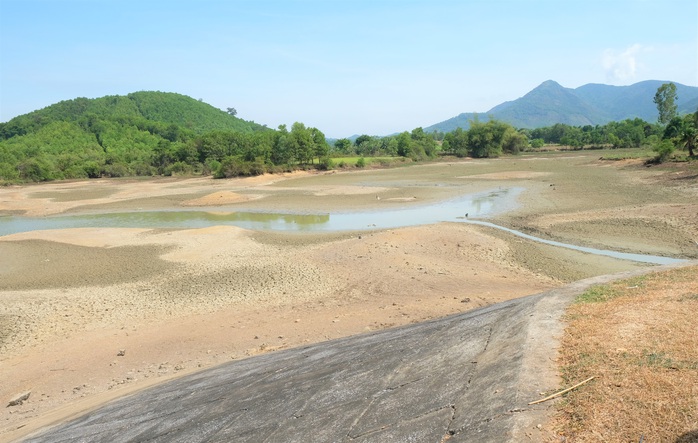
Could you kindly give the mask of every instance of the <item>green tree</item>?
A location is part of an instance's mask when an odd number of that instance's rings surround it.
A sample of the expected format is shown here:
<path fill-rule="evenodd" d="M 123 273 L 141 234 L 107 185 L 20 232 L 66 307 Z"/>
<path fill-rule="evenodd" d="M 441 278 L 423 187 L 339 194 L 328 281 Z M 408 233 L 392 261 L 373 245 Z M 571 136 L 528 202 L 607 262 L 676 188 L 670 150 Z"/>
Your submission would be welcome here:
<path fill-rule="evenodd" d="M 504 136 L 508 128 L 512 128 L 508 124 L 494 120 L 491 120 L 486 123 L 482 123 L 476 120 L 471 121 L 471 126 L 468 132 L 468 150 L 470 155 L 475 158 L 486 158 L 497 157 L 502 154 L 503 146 Z"/>
<path fill-rule="evenodd" d="M 410 155 L 411 149 L 411 138 L 409 133 L 405 131 L 397 136 L 397 154 L 402 157 L 406 157 Z"/>
<path fill-rule="evenodd" d="M 695 157 L 694 149 L 698 148 L 698 109 L 696 112 L 692 114 L 687 115 L 684 120 L 685 124 L 681 136 L 680 140 L 685 146 L 689 152 L 689 156 Z"/>
<path fill-rule="evenodd" d="M 319 159 L 327 156 L 329 152 L 329 146 L 326 140 L 326 138 L 323 132 L 316 128 L 310 128 L 311 137 L 313 142 L 314 154 Z"/>
<path fill-rule="evenodd" d="M 429 134 L 425 133 L 422 127 L 419 127 L 412 130 L 410 136 L 412 140 L 411 153 L 410 157 L 414 160 L 421 160 L 425 158 L 430 158 L 436 155 L 437 144 L 433 137 Z"/>
<path fill-rule="evenodd" d="M 695 156 L 694 148 L 698 147 L 698 109 L 695 113 L 680 117 L 677 116 L 672 119 L 666 127 L 664 132 L 663 139 L 671 141 L 676 147 L 684 147 L 688 150 L 690 158 Z"/>
<path fill-rule="evenodd" d="M 676 116 L 677 110 L 676 99 L 677 101 L 676 84 L 669 82 L 671 83 L 666 83 L 659 87 L 654 97 L 654 102 L 657 106 L 659 116 L 658 117 L 659 123 L 664 125 L 669 123 L 674 116 Z"/>
<path fill-rule="evenodd" d="M 286 125 L 280 125 L 275 135 L 273 143 L 273 148 L 271 154 L 271 161 L 276 165 L 289 165 L 292 159 L 292 153 L 291 138 Z"/>
<path fill-rule="evenodd" d="M 464 157 L 468 155 L 468 140 L 467 131 L 465 131 L 459 127 L 453 131 L 445 134 L 444 139 L 443 150 L 458 157 Z"/>
<path fill-rule="evenodd" d="M 290 145 L 294 157 L 298 162 L 306 164 L 311 163 L 315 152 L 314 149 L 314 143 L 310 129 L 306 127 L 303 123 L 296 122 L 292 125 L 292 129 L 290 133 Z"/>
<path fill-rule="evenodd" d="M 345 138 L 343 138 L 335 141 L 334 147 L 337 152 L 344 154 L 350 154 L 351 152 L 352 147 L 352 143 L 349 139 Z"/>
<path fill-rule="evenodd" d="M 545 145 L 545 141 L 541 138 L 533 138 L 530 143 L 532 148 L 536 149 L 540 149 L 541 148 Z"/>
<path fill-rule="evenodd" d="M 370 141 L 372 138 L 371 136 L 364 134 L 355 139 L 354 143 L 357 148 L 363 143 Z"/>
<path fill-rule="evenodd" d="M 516 131 L 513 127 L 509 127 L 505 132 L 502 143 L 502 148 L 504 152 L 511 154 L 517 154 L 521 152 L 521 151 L 525 151 L 529 144 L 528 139 L 523 133 Z"/>

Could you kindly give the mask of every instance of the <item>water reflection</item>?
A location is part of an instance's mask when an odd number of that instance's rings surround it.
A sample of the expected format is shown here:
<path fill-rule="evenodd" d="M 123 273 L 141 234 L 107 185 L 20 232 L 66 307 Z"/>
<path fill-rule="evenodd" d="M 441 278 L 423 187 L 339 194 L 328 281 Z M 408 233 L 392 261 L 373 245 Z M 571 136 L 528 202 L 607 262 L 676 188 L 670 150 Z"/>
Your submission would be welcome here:
<path fill-rule="evenodd" d="M 503 188 L 495 191 L 466 196 L 433 204 L 357 212 L 343 212 L 316 214 L 282 213 L 251 211 L 213 212 L 184 210 L 94 214 L 89 215 L 56 216 L 40 218 L 9 216 L 0 218 L 0 236 L 15 233 L 39 230 L 87 227 L 179 228 L 201 228 L 220 225 L 232 225 L 251 230 L 290 231 L 305 232 L 361 230 L 395 228 L 436 223 L 445 221 L 466 222 L 497 228 L 534 241 L 594 254 L 648 263 L 661 264 L 675 263 L 684 260 L 647 255 L 626 253 L 582 247 L 543 239 L 483 221 L 470 220 L 470 218 L 485 218 L 513 209 L 516 205 L 516 199 L 523 188 Z"/>
<path fill-rule="evenodd" d="M 175 211 L 156 211 L 44 217 L 40 218 L 18 217 L 0 217 L 0 235 L 37 230 L 74 228 L 81 227 L 127 227 L 150 228 L 200 228 L 218 225 L 232 225 L 252 230 L 297 231 L 338 231 L 389 228 L 435 223 L 443 221 L 456 221 L 468 214 L 472 217 L 487 217 L 513 208 L 522 188 L 507 188 L 490 192 L 471 195 L 434 204 L 395 208 L 391 206 L 398 203 L 386 202 L 387 209 L 356 212 L 341 212 L 317 214 L 279 213 L 252 211 L 214 212 L 181 210 Z"/>

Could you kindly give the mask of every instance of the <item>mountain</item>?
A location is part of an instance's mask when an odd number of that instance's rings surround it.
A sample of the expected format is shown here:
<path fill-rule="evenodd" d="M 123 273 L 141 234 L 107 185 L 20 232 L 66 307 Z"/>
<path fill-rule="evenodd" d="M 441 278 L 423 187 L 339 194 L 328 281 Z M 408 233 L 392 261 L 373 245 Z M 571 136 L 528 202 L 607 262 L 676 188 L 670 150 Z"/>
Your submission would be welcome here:
<path fill-rule="evenodd" d="M 602 114 L 601 110 L 596 108 L 592 103 L 584 100 L 575 94 L 573 90 L 563 87 L 554 81 L 548 80 L 519 99 L 499 105 L 491 109 L 488 114 L 495 115 L 495 118 L 508 122 L 516 127 L 534 127 L 534 125 L 547 126 L 558 122 L 576 126 L 593 124 L 596 116 Z"/>
<path fill-rule="evenodd" d="M 479 115 L 481 119 L 491 117 L 511 124 L 520 128 L 531 128 L 551 126 L 558 122 L 573 126 L 601 125 L 609 122 L 637 118 L 652 122 L 657 120 L 657 110 L 653 100 L 656 91 L 665 81 L 644 81 L 628 86 L 615 86 L 599 84 L 587 84 L 574 89 L 564 87 L 549 79 L 519 99 L 502 103 L 483 113 L 464 113 L 452 118 L 425 128 L 426 132 L 440 131 L 449 132 L 459 127 L 467 129 L 472 119 Z M 677 102 L 679 114 L 695 112 L 698 107 L 698 88 L 675 83 L 677 87 Z"/>
<path fill-rule="evenodd" d="M 579 97 L 608 113 L 609 121 L 617 121 L 635 117 L 651 122 L 656 121 L 658 113 L 656 106 L 653 100 L 658 88 L 667 81 L 648 80 L 628 86 L 614 86 L 599 84 L 587 84 L 574 90 Z M 698 103 L 698 88 L 675 83 L 677 90 L 677 103 L 679 113 L 696 112 L 696 106 L 690 107 L 691 103 Z"/>

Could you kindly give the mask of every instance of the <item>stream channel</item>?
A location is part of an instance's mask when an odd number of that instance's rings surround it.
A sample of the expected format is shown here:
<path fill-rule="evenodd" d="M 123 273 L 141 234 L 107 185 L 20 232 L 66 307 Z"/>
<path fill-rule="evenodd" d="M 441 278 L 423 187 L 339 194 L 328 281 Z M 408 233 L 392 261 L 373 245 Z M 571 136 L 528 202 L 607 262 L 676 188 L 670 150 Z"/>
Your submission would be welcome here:
<path fill-rule="evenodd" d="M 310 232 L 350 231 L 386 229 L 445 222 L 460 222 L 481 225 L 502 230 L 527 239 L 569 249 L 621 259 L 654 264 L 668 264 L 680 262 L 685 260 L 666 257 L 628 253 L 584 247 L 543 239 L 481 220 L 503 213 L 516 207 L 516 201 L 523 188 L 503 188 L 497 190 L 460 197 L 431 204 L 369 211 L 321 213 L 278 213 L 258 211 L 243 211 L 226 208 L 217 208 L 213 211 L 190 210 L 144 211 L 66 215 L 42 217 L 0 216 L 0 236 L 39 230 L 93 227 L 164 228 L 178 228 L 182 229 L 201 228 L 220 225 L 232 225 L 251 230 Z M 398 203 L 385 202 L 389 205 Z"/>

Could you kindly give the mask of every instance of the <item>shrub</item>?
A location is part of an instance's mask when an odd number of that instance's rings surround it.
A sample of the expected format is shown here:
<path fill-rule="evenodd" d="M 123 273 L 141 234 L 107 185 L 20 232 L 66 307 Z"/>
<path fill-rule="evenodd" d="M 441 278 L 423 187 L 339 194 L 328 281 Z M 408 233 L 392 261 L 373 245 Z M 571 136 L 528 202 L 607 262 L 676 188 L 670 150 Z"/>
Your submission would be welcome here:
<path fill-rule="evenodd" d="M 124 165 L 120 163 L 105 165 L 104 170 L 104 175 L 110 177 L 125 177 L 130 175 L 128 168 Z"/>
<path fill-rule="evenodd" d="M 130 168 L 136 176 L 150 176 L 155 175 L 155 168 L 144 162 L 134 162 L 130 164 Z"/>
<path fill-rule="evenodd" d="M 0 163 L 0 180 L 4 180 L 10 182 L 17 180 L 19 178 L 19 174 L 16 167 L 8 163 Z"/>
<path fill-rule="evenodd" d="M 216 171 L 220 168 L 221 164 L 221 162 L 212 158 L 207 158 L 203 166 L 202 170 L 202 174 L 207 175 L 214 175 Z"/>
<path fill-rule="evenodd" d="M 545 143 L 545 141 L 541 138 L 536 138 L 531 140 L 530 144 L 533 149 L 539 149 L 543 147 Z"/>
<path fill-rule="evenodd" d="M 93 161 L 89 161 L 83 164 L 83 169 L 88 178 L 99 178 L 101 175 L 101 166 L 97 162 Z"/>
<path fill-rule="evenodd" d="M 360 168 L 364 168 L 366 165 L 366 161 L 364 157 L 360 157 L 356 162 L 356 167 Z"/>
<path fill-rule="evenodd" d="M 330 170 L 334 168 L 334 164 L 333 160 L 329 157 L 323 157 L 319 159 L 319 160 L 317 169 L 322 170 Z"/>
<path fill-rule="evenodd" d="M 84 168 L 77 165 L 74 165 L 69 167 L 63 171 L 63 178 L 68 179 L 79 179 L 88 178 L 88 175 Z"/>
<path fill-rule="evenodd" d="M 668 140 L 663 140 L 653 147 L 653 149 L 657 154 L 655 161 L 661 163 L 667 160 L 671 155 L 674 151 L 675 148 L 672 142 Z"/>
<path fill-rule="evenodd" d="M 40 181 L 47 181 L 55 178 L 55 173 L 53 165 L 48 161 L 41 157 L 33 157 L 26 160 L 18 165 L 19 177 L 24 180 L 39 182 Z"/>
<path fill-rule="evenodd" d="M 247 162 L 249 166 L 248 171 L 248 175 L 261 175 L 265 173 L 267 169 L 266 166 L 262 160 L 258 159 L 252 162 Z"/>

